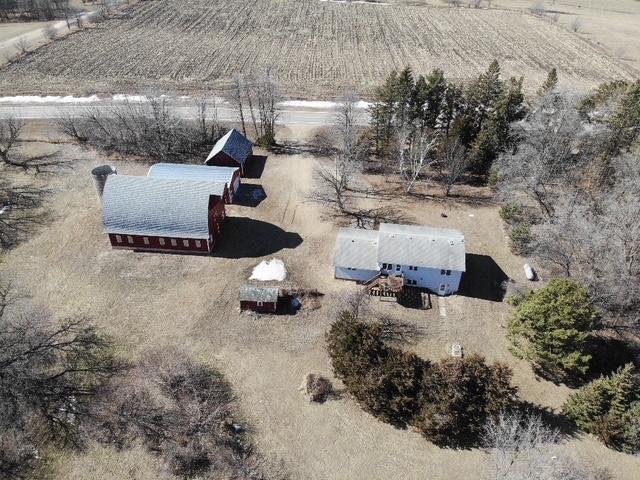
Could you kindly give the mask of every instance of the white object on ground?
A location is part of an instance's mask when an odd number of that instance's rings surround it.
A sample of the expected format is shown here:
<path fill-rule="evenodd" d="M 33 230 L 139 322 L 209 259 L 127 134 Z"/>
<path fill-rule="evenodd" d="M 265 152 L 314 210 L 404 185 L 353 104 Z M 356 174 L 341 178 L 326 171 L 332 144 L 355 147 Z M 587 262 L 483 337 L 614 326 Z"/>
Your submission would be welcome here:
<path fill-rule="evenodd" d="M 455 357 L 462 357 L 462 348 L 460 344 L 452 344 L 451 353 L 452 356 Z"/>
<path fill-rule="evenodd" d="M 446 301 L 444 297 L 438 296 L 437 299 L 439 310 L 440 316 L 442 317 L 446 317 Z"/>
<path fill-rule="evenodd" d="M 278 103 L 281 107 L 298 108 L 325 109 L 337 108 L 340 104 L 339 102 L 327 101 L 318 101 L 296 100 L 289 100 Z M 354 105 L 356 109 L 365 109 L 369 108 L 372 104 L 368 102 L 362 101 L 357 101 Z"/>
<path fill-rule="evenodd" d="M 468 216 L 473 218 L 474 217 L 476 216 L 473 214 L 469 214 Z"/>
<path fill-rule="evenodd" d="M 531 281 L 535 280 L 535 273 L 533 269 L 529 264 L 525 264 L 524 267 L 525 275 L 527 279 Z"/>
<path fill-rule="evenodd" d="M 89 103 L 98 101 L 101 99 L 96 95 L 92 95 L 88 97 L 77 97 L 70 95 L 72 96 L 6 96 L 0 97 L 0 103 L 19 103 L 17 104 L 26 103 Z"/>
<path fill-rule="evenodd" d="M 254 268 L 250 280 L 271 281 L 282 281 L 286 278 L 287 272 L 284 264 L 281 260 L 273 258 L 274 259 L 263 261 Z"/>

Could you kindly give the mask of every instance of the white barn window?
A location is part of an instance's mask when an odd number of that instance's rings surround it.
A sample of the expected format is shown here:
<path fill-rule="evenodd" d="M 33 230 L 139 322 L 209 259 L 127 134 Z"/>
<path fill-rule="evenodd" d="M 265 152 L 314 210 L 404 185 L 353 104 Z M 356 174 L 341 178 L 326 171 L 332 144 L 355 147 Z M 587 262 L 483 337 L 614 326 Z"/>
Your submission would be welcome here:
<path fill-rule="evenodd" d="M 143 242 L 145 245 L 149 245 L 149 238 L 147 237 L 143 237 Z"/>
<path fill-rule="evenodd" d="M 115 238 L 117 243 L 122 243 L 122 239 L 121 235 L 116 235 Z"/>
<path fill-rule="evenodd" d="M 196 240 L 195 242 L 195 246 L 198 248 L 202 247 L 201 246 L 201 242 L 200 240 Z"/>
<path fill-rule="evenodd" d="M 163 246 L 165 245 L 165 239 L 163 238 L 159 238 L 159 243 L 162 247 Z"/>
<path fill-rule="evenodd" d="M 185 239 L 184 241 L 183 239 L 183 246 L 188 247 L 189 247 L 189 240 Z"/>
<path fill-rule="evenodd" d="M 129 244 L 133 244 L 133 237 L 131 236 L 127 236 L 127 241 Z"/>
<path fill-rule="evenodd" d="M 171 239 L 171 246 L 175 246 L 173 247 L 177 246 L 177 242 L 176 239 Z"/>

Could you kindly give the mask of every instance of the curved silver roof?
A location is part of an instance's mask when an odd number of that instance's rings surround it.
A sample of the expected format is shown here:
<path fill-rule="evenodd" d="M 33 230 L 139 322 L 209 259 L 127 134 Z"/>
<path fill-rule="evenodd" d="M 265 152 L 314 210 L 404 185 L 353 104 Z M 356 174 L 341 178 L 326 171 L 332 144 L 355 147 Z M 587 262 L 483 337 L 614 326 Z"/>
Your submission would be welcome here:
<path fill-rule="evenodd" d="M 183 238 L 208 239 L 209 235 L 208 214 L 209 200 L 211 196 L 220 196 L 212 194 L 212 182 L 204 182 L 135 176 L 113 175 L 108 177 L 103 194 L 103 216 L 106 233 Z"/>
<path fill-rule="evenodd" d="M 214 166 L 186 164 L 159 163 L 150 167 L 147 177 L 203 181 L 209 181 L 219 183 L 226 183 L 228 187 L 233 185 L 233 175 L 240 170 L 236 167 Z"/>

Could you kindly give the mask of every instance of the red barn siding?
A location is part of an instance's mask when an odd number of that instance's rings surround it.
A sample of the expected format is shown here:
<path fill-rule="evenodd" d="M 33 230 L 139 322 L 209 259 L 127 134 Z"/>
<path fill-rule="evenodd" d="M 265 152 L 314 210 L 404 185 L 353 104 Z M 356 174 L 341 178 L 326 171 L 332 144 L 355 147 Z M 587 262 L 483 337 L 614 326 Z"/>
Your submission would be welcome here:
<path fill-rule="evenodd" d="M 151 251 L 178 252 L 211 253 L 221 234 L 224 221 L 226 217 L 224 202 L 220 197 L 212 196 L 210 198 L 208 215 L 209 235 L 209 239 L 189 239 L 174 237 L 165 237 L 109 233 L 110 242 L 113 248 Z M 118 236 L 120 240 L 118 243 Z"/>
<path fill-rule="evenodd" d="M 277 302 L 264 302 L 260 307 L 257 302 L 247 301 L 240 301 L 240 306 L 241 310 L 249 310 L 261 313 L 275 313 L 277 310 Z"/>
<path fill-rule="evenodd" d="M 225 153 L 226 152 L 221 151 L 206 162 L 209 166 L 226 166 L 235 167 L 239 168 L 241 177 L 244 174 L 251 158 L 251 155 L 246 159 L 244 167 L 234 159 L 230 156 Z"/>

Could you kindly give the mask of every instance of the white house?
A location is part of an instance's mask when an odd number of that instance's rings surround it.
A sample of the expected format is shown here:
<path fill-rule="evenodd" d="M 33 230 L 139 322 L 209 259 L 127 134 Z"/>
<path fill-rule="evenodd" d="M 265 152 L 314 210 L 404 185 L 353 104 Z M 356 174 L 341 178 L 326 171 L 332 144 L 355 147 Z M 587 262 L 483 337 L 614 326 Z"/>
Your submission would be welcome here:
<path fill-rule="evenodd" d="M 337 235 L 334 264 L 336 278 L 368 282 L 381 275 L 403 276 L 405 285 L 426 288 L 439 295 L 453 294 L 458 291 L 462 275 L 465 270 L 465 243 L 463 233 L 458 230 L 409 225 L 381 224 L 378 231 L 347 228 L 342 228 Z"/>

